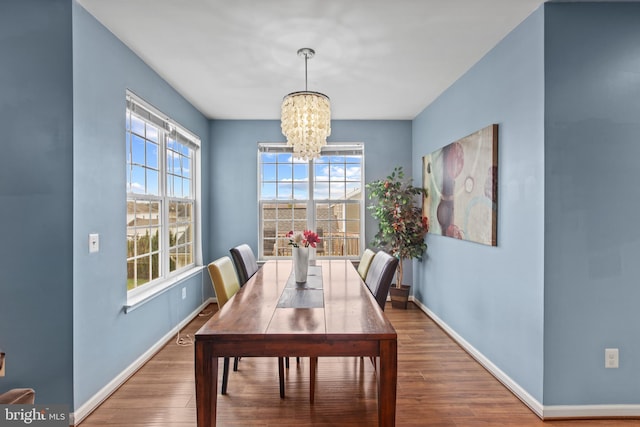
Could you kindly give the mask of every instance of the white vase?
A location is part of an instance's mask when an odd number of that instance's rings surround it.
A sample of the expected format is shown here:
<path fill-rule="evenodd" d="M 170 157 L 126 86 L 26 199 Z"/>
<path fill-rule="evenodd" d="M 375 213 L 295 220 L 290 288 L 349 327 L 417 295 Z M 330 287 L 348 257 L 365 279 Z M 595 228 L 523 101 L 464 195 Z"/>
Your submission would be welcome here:
<path fill-rule="evenodd" d="M 293 247 L 292 250 L 293 260 L 293 264 L 295 279 L 296 283 L 304 283 L 307 281 L 307 277 L 309 261 L 309 251 L 307 247 Z"/>

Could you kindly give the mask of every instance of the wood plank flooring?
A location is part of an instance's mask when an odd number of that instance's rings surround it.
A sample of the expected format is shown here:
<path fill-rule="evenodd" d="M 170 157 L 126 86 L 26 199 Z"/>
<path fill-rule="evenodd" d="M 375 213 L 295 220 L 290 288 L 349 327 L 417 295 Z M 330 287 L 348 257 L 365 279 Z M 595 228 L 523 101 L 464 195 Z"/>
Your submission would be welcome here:
<path fill-rule="evenodd" d="M 458 426 L 463 427 L 486 426 L 559 426 L 563 427 L 594 426 L 640 426 L 640 420 L 602 420 L 542 421 L 519 400 L 465 352 L 427 316 L 413 304 L 406 310 L 393 309 L 387 302 L 386 313 L 398 333 L 398 363 L 397 426 Z M 302 358 L 298 365 L 293 358 L 286 374 L 286 399 L 279 399 L 277 362 L 276 358 L 242 358 L 238 372 L 230 372 L 228 394 L 218 397 L 218 426 L 377 426 L 377 403 L 375 371 L 369 359 L 350 358 L 319 358 L 315 402 L 309 405 L 309 358 Z M 81 427 L 107 426 L 114 427 L 194 427 L 196 423 L 193 345 L 181 346 L 174 341 L 168 344 L 80 424 Z M 195 318 L 179 335 L 192 335 L 217 309 L 215 303 L 202 312 L 207 315 Z"/>

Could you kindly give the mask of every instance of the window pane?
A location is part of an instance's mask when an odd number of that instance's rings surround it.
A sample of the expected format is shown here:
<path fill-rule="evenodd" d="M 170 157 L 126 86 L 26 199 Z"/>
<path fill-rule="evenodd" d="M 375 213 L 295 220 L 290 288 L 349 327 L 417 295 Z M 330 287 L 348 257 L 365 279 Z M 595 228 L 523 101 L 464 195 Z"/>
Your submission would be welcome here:
<path fill-rule="evenodd" d="M 191 195 L 190 180 L 186 179 L 183 178 L 182 182 L 183 194 L 184 197 L 190 197 Z"/>
<path fill-rule="evenodd" d="M 160 261 L 159 254 L 156 253 L 151 256 L 151 269 L 152 279 L 156 279 L 159 278 L 160 274 Z"/>
<path fill-rule="evenodd" d="M 284 200 L 282 199 L 288 200 L 293 198 L 292 187 L 291 182 L 283 184 L 282 183 L 278 183 L 277 188 L 277 198 L 280 200 Z"/>
<path fill-rule="evenodd" d="M 308 182 L 296 182 L 293 187 L 293 198 L 297 200 L 304 200 L 308 199 Z"/>
<path fill-rule="evenodd" d="M 150 257 L 145 257 L 137 259 L 137 287 L 149 281 L 150 279 Z"/>
<path fill-rule="evenodd" d="M 275 254 L 275 239 L 264 239 L 263 242 L 263 252 L 265 256 L 274 256 Z"/>
<path fill-rule="evenodd" d="M 158 145 L 150 142 L 147 142 L 146 147 L 146 156 L 147 166 L 154 169 L 159 169 L 158 162 Z"/>
<path fill-rule="evenodd" d="M 343 199 L 345 198 L 346 190 L 346 186 L 344 182 L 332 182 L 330 188 L 330 199 L 334 200 L 339 199 Z"/>
<path fill-rule="evenodd" d="M 329 199 L 329 183 L 327 182 L 317 182 L 315 183 L 314 194 L 314 198 L 318 200 L 319 200 Z"/>
<path fill-rule="evenodd" d="M 347 163 L 345 173 L 347 182 L 348 181 L 355 181 L 360 182 L 361 180 L 361 168 L 360 164 L 348 164 Z"/>
<path fill-rule="evenodd" d="M 261 199 L 275 199 L 276 197 L 276 184 L 274 183 L 263 183 L 261 187 Z"/>
<path fill-rule="evenodd" d="M 128 233 L 127 236 L 127 258 L 132 258 L 135 254 L 135 236 Z"/>
<path fill-rule="evenodd" d="M 279 163 L 290 163 L 292 160 L 292 154 L 290 153 L 280 153 L 278 154 L 277 155 L 277 160 L 275 160 Z"/>
<path fill-rule="evenodd" d="M 315 181 L 328 181 L 329 179 L 329 168 L 327 165 L 323 164 L 316 164 L 314 168 L 314 177 Z"/>
<path fill-rule="evenodd" d="M 134 135 L 132 137 L 132 163 L 140 165 L 145 165 L 145 143 L 144 139 L 138 136 Z"/>
<path fill-rule="evenodd" d="M 141 167 L 137 166 L 133 166 L 132 170 L 131 181 L 131 192 L 139 194 L 143 194 L 146 192 L 146 188 L 145 181 L 146 183 L 145 174 L 145 169 Z"/>
<path fill-rule="evenodd" d="M 293 167 L 293 179 L 296 181 L 303 181 L 308 182 L 309 177 L 309 173 L 308 164 L 294 164 Z"/>
<path fill-rule="evenodd" d="M 147 185 L 147 194 L 154 195 L 159 195 L 159 172 L 151 169 L 147 169 L 146 173 Z"/>
<path fill-rule="evenodd" d="M 176 248 L 171 248 L 169 251 L 169 264 L 170 272 L 175 271 L 177 267 L 177 263 L 178 259 L 177 250 Z"/>
<path fill-rule="evenodd" d="M 157 143 L 158 141 L 158 129 L 155 127 L 151 125 L 147 124 L 146 129 L 146 138 L 149 140 Z"/>
<path fill-rule="evenodd" d="M 173 196 L 178 197 L 183 197 L 182 180 L 180 177 L 174 176 L 173 179 L 173 192 L 174 190 Z"/>
<path fill-rule="evenodd" d="M 128 261 L 127 262 L 127 290 L 130 290 L 135 288 L 136 287 L 135 278 L 135 262 L 134 260 L 130 260 Z"/>
<path fill-rule="evenodd" d="M 279 182 L 285 181 L 290 182 L 292 181 L 293 175 L 293 168 L 291 164 L 279 164 L 277 167 L 277 177 Z"/>
<path fill-rule="evenodd" d="M 182 160 L 182 175 L 186 178 L 191 178 L 192 174 L 191 167 L 191 161 L 189 157 L 183 157 Z"/>
<path fill-rule="evenodd" d="M 145 124 L 143 120 L 134 115 L 131 115 L 131 132 L 133 132 L 141 136 L 145 136 Z"/>
<path fill-rule="evenodd" d="M 276 165 L 272 164 L 262 164 L 262 166 L 261 177 L 262 181 L 275 181 L 276 179 Z"/>

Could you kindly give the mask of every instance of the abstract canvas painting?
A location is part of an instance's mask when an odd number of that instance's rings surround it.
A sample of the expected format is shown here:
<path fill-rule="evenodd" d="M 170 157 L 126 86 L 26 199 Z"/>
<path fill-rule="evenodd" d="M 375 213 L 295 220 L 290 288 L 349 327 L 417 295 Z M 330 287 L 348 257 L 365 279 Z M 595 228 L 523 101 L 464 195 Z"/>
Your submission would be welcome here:
<path fill-rule="evenodd" d="M 493 124 L 423 157 L 423 186 L 428 190 L 423 200 L 423 215 L 428 217 L 431 233 L 493 246 L 497 245 L 498 134 L 498 124 Z"/>

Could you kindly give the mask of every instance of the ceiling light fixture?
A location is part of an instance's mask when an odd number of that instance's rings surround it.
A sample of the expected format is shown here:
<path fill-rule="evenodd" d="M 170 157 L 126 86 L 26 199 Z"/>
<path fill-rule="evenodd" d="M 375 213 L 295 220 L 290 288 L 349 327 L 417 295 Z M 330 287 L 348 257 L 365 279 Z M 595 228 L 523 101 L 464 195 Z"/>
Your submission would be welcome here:
<path fill-rule="evenodd" d="M 308 48 L 302 48 L 297 51 L 298 56 L 305 56 L 305 90 L 291 93 L 283 98 L 281 113 L 281 127 L 283 135 L 287 137 L 287 145 L 292 146 L 294 151 L 294 157 L 306 160 L 319 157 L 321 149 L 326 143 L 326 139 L 331 133 L 331 127 L 330 118 L 331 114 L 329 98 L 324 94 L 307 90 L 307 61 L 315 55 L 315 50 Z"/>

